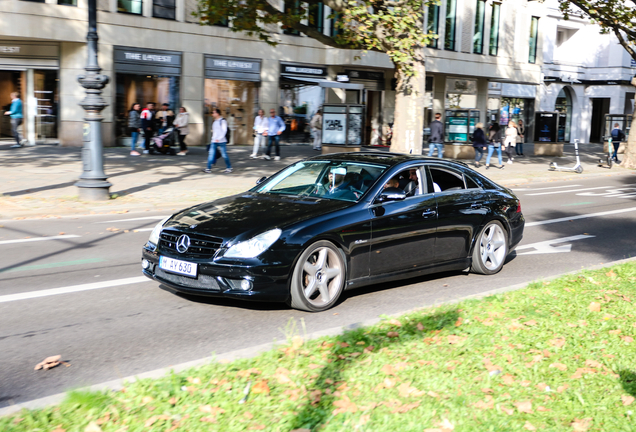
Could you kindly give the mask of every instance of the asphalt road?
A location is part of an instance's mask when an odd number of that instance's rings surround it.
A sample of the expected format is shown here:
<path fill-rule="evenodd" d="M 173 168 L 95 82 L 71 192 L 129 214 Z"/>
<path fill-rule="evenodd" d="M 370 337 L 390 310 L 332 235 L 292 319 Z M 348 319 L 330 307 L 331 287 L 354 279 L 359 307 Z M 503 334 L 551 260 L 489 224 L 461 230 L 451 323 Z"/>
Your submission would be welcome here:
<path fill-rule="evenodd" d="M 223 300 L 182 297 L 160 288 L 157 283 L 143 278 L 140 271 L 140 251 L 154 224 L 165 215 L 147 213 L 0 221 L 0 404 L 0 408 L 87 385 L 95 384 L 234 350 L 285 339 L 290 320 L 303 321 L 307 332 L 319 331 L 458 298 L 633 256 L 636 252 L 633 227 L 636 220 L 636 178 L 630 174 L 611 177 L 563 182 L 534 183 L 531 187 L 516 189 L 527 223 L 524 240 L 501 272 L 493 276 L 458 273 L 449 273 L 359 289 L 345 294 L 337 306 L 325 313 L 311 314 L 289 309 L 286 305 L 248 303 Z M 34 366 L 48 356 L 59 354 L 72 366 L 34 372 Z"/>

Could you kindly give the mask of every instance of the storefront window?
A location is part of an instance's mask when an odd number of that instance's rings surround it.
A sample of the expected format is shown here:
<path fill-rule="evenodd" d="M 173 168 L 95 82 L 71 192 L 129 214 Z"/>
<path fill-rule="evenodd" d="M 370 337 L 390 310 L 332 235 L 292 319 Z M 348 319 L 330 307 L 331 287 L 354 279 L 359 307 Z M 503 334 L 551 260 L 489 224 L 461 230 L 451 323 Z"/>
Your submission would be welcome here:
<path fill-rule="evenodd" d="M 41 142 L 45 142 L 51 139 L 57 139 L 58 135 L 59 96 L 58 93 L 58 71 L 35 71 L 34 73 L 34 95 L 37 102 L 37 111 L 35 121 L 35 125 L 36 139 Z"/>
<path fill-rule="evenodd" d="M 143 109 L 148 102 L 155 102 L 159 108 L 164 103 L 168 103 L 171 110 L 176 112 L 179 106 L 180 82 L 179 77 L 171 76 L 127 74 L 118 73 L 116 76 L 116 117 L 117 129 L 116 134 L 118 138 L 126 136 L 129 136 L 127 124 L 128 113 L 131 109 L 134 103 L 139 103 Z"/>
<path fill-rule="evenodd" d="M 559 112 L 558 136 L 557 138 L 558 142 L 570 142 L 570 135 L 572 112 L 572 100 L 570 96 L 569 91 L 563 88 L 558 95 L 556 101 L 555 110 Z"/>
<path fill-rule="evenodd" d="M 0 71 L 0 114 L 4 114 L 4 111 L 9 110 L 12 100 L 10 94 L 13 92 L 17 92 L 22 100 L 25 101 L 25 96 L 24 92 L 26 87 L 26 73 L 17 71 Z M 0 138 L 12 138 L 10 120 L 9 116 L 0 115 Z"/>
<path fill-rule="evenodd" d="M 456 20 L 456 14 L 457 0 L 447 0 L 446 13 L 445 39 L 444 44 L 444 49 L 454 51 L 455 49 Z"/>
<path fill-rule="evenodd" d="M 211 116 L 212 110 L 218 108 L 226 119 L 231 132 L 230 144 L 249 144 L 253 143 L 252 135 L 255 116 L 259 107 L 258 90 L 258 83 L 253 82 L 215 79 L 205 79 L 204 104 L 204 111 L 206 115 L 206 130 L 211 130 L 210 127 L 213 120 Z M 206 141 L 211 137 L 206 136 Z"/>
<path fill-rule="evenodd" d="M 501 4 L 497 3 L 492 4 L 491 24 L 490 35 L 490 39 L 489 54 L 495 56 L 496 56 L 498 52 L 499 32 L 499 25 Z"/>
<path fill-rule="evenodd" d="M 501 98 L 500 117 L 499 121 L 500 125 L 507 125 L 511 121 L 518 123 L 519 119 L 526 121 L 526 103 L 525 99 L 517 98 L 509 98 L 505 97 Z"/>
<path fill-rule="evenodd" d="M 321 107 L 325 97 L 323 88 L 317 85 L 300 84 L 292 82 L 281 77 L 280 102 L 280 114 L 286 125 L 286 129 L 282 136 L 283 140 L 289 142 L 310 142 L 311 139 L 310 134 L 309 122 L 317 110 Z"/>
<path fill-rule="evenodd" d="M 175 16 L 176 6 L 176 0 L 153 0 L 153 17 L 160 18 L 175 20 Z"/>
<path fill-rule="evenodd" d="M 57 4 L 62 5 L 77 6 L 77 0 L 57 0 Z"/>
<path fill-rule="evenodd" d="M 428 7 L 427 34 L 433 34 L 438 35 L 439 29 L 439 16 L 440 6 L 436 5 L 430 5 Z M 438 38 L 433 38 L 435 39 L 431 39 L 427 46 L 433 48 L 438 48 Z"/>

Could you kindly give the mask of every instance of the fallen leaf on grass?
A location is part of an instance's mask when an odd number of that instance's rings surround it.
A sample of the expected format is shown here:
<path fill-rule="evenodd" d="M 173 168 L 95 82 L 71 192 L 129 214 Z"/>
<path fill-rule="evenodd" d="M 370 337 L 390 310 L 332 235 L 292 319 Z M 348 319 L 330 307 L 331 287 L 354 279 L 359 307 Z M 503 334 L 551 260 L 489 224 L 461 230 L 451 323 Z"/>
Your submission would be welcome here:
<path fill-rule="evenodd" d="M 585 374 L 597 373 L 596 372 L 596 370 L 591 368 L 577 368 L 576 372 L 570 377 L 573 379 L 579 379 Z"/>
<path fill-rule="evenodd" d="M 392 414 L 399 413 L 405 413 L 419 406 L 421 402 L 417 401 L 409 404 L 403 404 L 398 400 L 389 400 L 391 401 L 381 402 L 390 409 Z"/>
<path fill-rule="evenodd" d="M 527 387 L 532 383 L 528 380 L 524 380 L 519 383 L 524 387 Z"/>
<path fill-rule="evenodd" d="M 596 302 L 591 302 L 588 308 L 591 312 L 600 312 L 601 310 L 601 304 Z"/>
<path fill-rule="evenodd" d="M 619 329 L 615 330 L 610 330 L 609 333 L 611 335 L 617 335 L 621 333 L 621 330 Z"/>
<path fill-rule="evenodd" d="M 607 275 L 605 276 L 611 277 L 612 277 L 612 278 L 617 276 L 615 272 L 612 270 L 611 270 L 605 274 Z"/>
<path fill-rule="evenodd" d="M 237 376 L 241 377 L 242 378 L 247 378 L 251 376 L 252 374 L 255 375 L 260 375 L 261 373 L 261 371 L 255 368 L 249 368 L 251 369 L 242 370 L 238 372 L 237 371 Z"/>
<path fill-rule="evenodd" d="M 513 409 L 502 406 L 500 406 L 500 409 L 505 413 L 508 415 L 512 415 L 514 414 L 514 410 Z"/>
<path fill-rule="evenodd" d="M 534 320 L 530 320 L 528 321 L 523 323 L 524 325 L 529 326 L 536 326 L 538 323 Z"/>
<path fill-rule="evenodd" d="M 594 368 L 598 368 L 602 366 L 601 363 L 598 362 L 594 360 L 588 359 L 587 361 L 586 359 L 585 365 Z"/>
<path fill-rule="evenodd" d="M 472 404 L 475 408 L 484 409 L 492 409 L 494 405 L 494 401 L 492 397 L 493 396 L 486 396 L 486 401 L 481 400 L 473 404 Z"/>
<path fill-rule="evenodd" d="M 252 393 L 255 394 L 269 394 L 270 390 L 268 385 L 266 381 L 264 380 L 258 382 L 252 386 Z"/>
<path fill-rule="evenodd" d="M 592 418 L 579 419 L 577 418 L 570 424 L 575 432 L 584 432 L 588 430 L 589 430 L 592 425 Z"/>
<path fill-rule="evenodd" d="M 436 398 L 440 397 L 439 396 L 439 394 L 433 391 L 428 391 L 426 394 L 431 397 Z"/>
<path fill-rule="evenodd" d="M 255 425 L 251 426 L 250 425 L 249 430 L 262 430 L 266 428 L 266 426 L 262 424 L 257 424 Z"/>
<path fill-rule="evenodd" d="M 502 376 L 502 381 L 503 379 L 504 384 L 508 385 L 512 385 L 513 384 L 515 379 L 514 378 L 513 376 L 509 374 L 506 374 Z"/>
<path fill-rule="evenodd" d="M 448 338 L 448 343 L 451 344 L 451 345 L 460 343 L 466 339 L 466 337 L 463 337 L 455 335 L 448 335 L 447 340 Z"/>
<path fill-rule="evenodd" d="M 350 400 L 348 396 L 343 396 L 343 398 L 339 400 L 333 402 L 333 405 L 337 407 L 333 412 L 333 415 L 336 415 L 340 413 L 344 413 L 349 412 L 354 413 L 358 411 L 357 405 Z"/>
<path fill-rule="evenodd" d="M 170 398 L 168 402 L 172 405 L 176 405 L 177 401 L 177 398 L 175 397 L 171 397 L 173 398 Z"/>
<path fill-rule="evenodd" d="M 395 338 L 399 337 L 399 333 L 395 332 L 388 332 L 387 335 L 387 337 L 391 338 Z"/>
<path fill-rule="evenodd" d="M 387 321 L 387 323 L 395 326 L 400 327 L 402 326 L 401 322 L 395 319 L 390 319 L 392 320 Z"/>
<path fill-rule="evenodd" d="M 444 419 L 435 425 L 439 428 L 425 429 L 424 432 L 451 432 L 454 430 L 454 426 L 449 420 L 444 418 Z"/>
<path fill-rule="evenodd" d="M 213 423 L 217 423 L 217 421 L 216 417 L 203 417 L 199 420 L 202 422 Z"/>
<path fill-rule="evenodd" d="M 94 422 L 90 422 L 86 427 L 84 430 L 84 432 L 102 432 L 102 431 L 101 427 Z"/>
<path fill-rule="evenodd" d="M 154 399 L 154 398 L 150 396 L 146 396 L 142 398 L 142 403 L 145 404 L 149 403 L 155 400 Z"/>
<path fill-rule="evenodd" d="M 635 397 L 628 395 L 623 395 L 621 398 L 622 402 L 624 406 L 628 406 L 632 404 L 636 399 Z"/>
<path fill-rule="evenodd" d="M 493 394 L 493 390 L 489 388 L 482 388 L 481 391 L 485 394 L 489 394 L 489 395 Z"/>
<path fill-rule="evenodd" d="M 540 383 L 536 385 L 536 388 L 541 391 L 545 391 L 547 387 L 548 388 L 550 387 L 545 383 Z"/>
<path fill-rule="evenodd" d="M 420 323 L 418 321 L 416 328 L 419 330 L 417 331 L 422 331 L 424 330 L 424 326 Z"/>
<path fill-rule="evenodd" d="M 533 413 L 532 406 L 532 402 L 530 401 L 524 401 L 520 402 L 517 402 L 512 405 L 516 406 L 518 411 L 524 413 L 532 414 Z"/>
<path fill-rule="evenodd" d="M 631 343 L 635 340 L 630 336 L 622 336 L 621 338 L 624 342 L 629 343 Z"/>
<path fill-rule="evenodd" d="M 554 364 L 550 364 L 549 368 L 555 368 L 559 370 L 563 371 L 567 370 L 567 366 L 565 364 L 557 363 L 552 363 Z"/>
<path fill-rule="evenodd" d="M 551 345 L 558 348 L 562 347 L 565 345 L 566 341 L 564 338 L 556 338 L 549 341 L 550 345 Z"/>
<path fill-rule="evenodd" d="M 551 411 L 551 410 L 543 406 L 538 406 L 537 409 L 537 411 L 543 412 L 547 412 Z"/>
<path fill-rule="evenodd" d="M 60 426 L 58 426 L 50 432 L 66 432 L 66 429 L 63 429 L 60 424 Z"/>
<path fill-rule="evenodd" d="M 421 391 L 414 387 L 410 386 L 410 383 L 404 383 L 397 387 L 401 397 L 418 397 L 422 396 L 426 393 L 422 391 Z"/>
<path fill-rule="evenodd" d="M 562 393 L 569 388 L 569 384 L 565 384 L 563 385 L 558 387 L 557 390 L 558 393 Z"/>
<path fill-rule="evenodd" d="M 382 372 L 387 375 L 395 375 L 396 373 L 392 365 L 386 364 L 381 368 L 381 370 Z"/>
<path fill-rule="evenodd" d="M 203 405 L 199 407 L 199 411 L 209 413 L 215 415 L 225 413 L 225 410 L 219 407 L 214 407 L 208 404 L 209 405 Z"/>
<path fill-rule="evenodd" d="M 525 426 L 524 424 L 524 429 L 531 431 L 536 431 L 537 429 L 536 427 L 532 425 L 529 421 L 526 421 Z"/>

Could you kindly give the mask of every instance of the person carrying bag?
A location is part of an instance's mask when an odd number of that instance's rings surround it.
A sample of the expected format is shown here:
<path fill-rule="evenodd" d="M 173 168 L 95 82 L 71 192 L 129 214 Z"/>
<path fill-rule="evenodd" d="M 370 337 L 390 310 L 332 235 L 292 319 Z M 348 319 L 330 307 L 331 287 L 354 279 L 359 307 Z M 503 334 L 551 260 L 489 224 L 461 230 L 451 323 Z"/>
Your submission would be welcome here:
<path fill-rule="evenodd" d="M 516 123 L 514 121 L 510 121 L 505 131 L 505 138 L 504 142 L 503 149 L 506 153 L 508 157 L 508 164 L 512 164 L 514 160 L 515 148 L 517 140 L 518 132 Z"/>

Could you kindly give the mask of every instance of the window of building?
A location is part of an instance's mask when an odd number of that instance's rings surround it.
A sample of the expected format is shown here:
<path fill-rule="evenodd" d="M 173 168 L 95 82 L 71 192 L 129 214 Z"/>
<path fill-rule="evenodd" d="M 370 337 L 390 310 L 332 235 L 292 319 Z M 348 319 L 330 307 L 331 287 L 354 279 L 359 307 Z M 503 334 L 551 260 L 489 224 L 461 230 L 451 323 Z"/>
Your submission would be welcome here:
<path fill-rule="evenodd" d="M 312 28 L 321 33 L 324 31 L 324 5 L 322 2 L 318 2 L 317 4 L 309 6 L 308 15 L 308 26 Z"/>
<path fill-rule="evenodd" d="M 153 17 L 160 18 L 175 20 L 176 16 L 176 0 L 153 0 Z"/>
<path fill-rule="evenodd" d="M 118 8 L 118 12 L 123 13 L 137 14 L 140 15 L 142 14 L 142 4 L 143 6 L 142 0 L 117 0 Z"/>
<path fill-rule="evenodd" d="M 531 20 L 530 32 L 529 41 L 529 57 L 528 59 L 529 63 L 536 63 L 537 46 L 538 36 L 538 31 L 539 17 L 532 17 Z"/>
<path fill-rule="evenodd" d="M 57 4 L 60 5 L 66 5 L 73 6 L 77 6 L 77 0 L 57 0 Z"/>
<path fill-rule="evenodd" d="M 446 13 L 445 38 L 444 45 L 444 49 L 454 51 L 456 38 L 455 39 L 456 31 L 456 14 L 457 0 L 447 0 Z"/>
<path fill-rule="evenodd" d="M 427 30 L 427 34 L 433 34 L 438 35 L 439 31 L 439 18 L 440 6 L 436 5 L 431 5 L 428 7 Z M 429 42 L 427 46 L 433 48 L 438 48 L 438 38 L 434 38 Z"/>
<path fill-rule="evenodd" d="M 258 86 L 255 82 L 217 79 L 205 78 L 204 109 L 206 131 L 210 130 L 214 120 L 211 114 L 215 108 L 220 109 L 223 117 L 227 120 L 231 133 L 231 144 L 244 144 L 253 143 L 252 135 L 255 115 L 255 110 L 259 107 Z"/>
<path fill-rule="evenodd" d="M 475 16 L 474 32 L 473 41 L 473 53 L 483 54 L 483 47 L 485 19 L 485 10 L 486 0 L 477 0 Z"/>
<path fill-rule="evenodd" d="M 300 6 L 300 2 L 297 0 L 285 0 L 284 5 L 284 10 L 285 14 L 293 15 L 297 15 L 299 11 Z M 294 29 L 283 26 L 283 33 L 289 35 L 296 35 L 296 36 L 300 35 L 299 31 Z"/>
<path fill-rule="evenodd" d="M 22 0 L 25 1 L 34 2 L 41 3 L 45 3 L 45 0 Z"/>
<path fill-rule="evenodd" d="M 334 38 L 338 35 L 339 31 L 338 32 L 337 24 L 340 18 L 338 13 L 334 11 L 332 14 L 332 18 L 330 20 L 330 37 Z"/>
<path fill-rule="evenodd" d="M 492 8 L 490 36 L 489 55 L 497 56 L 498 50 L 499 28 L 500 12 L 501 4 L 497 3 L 493 3 Z"/>

